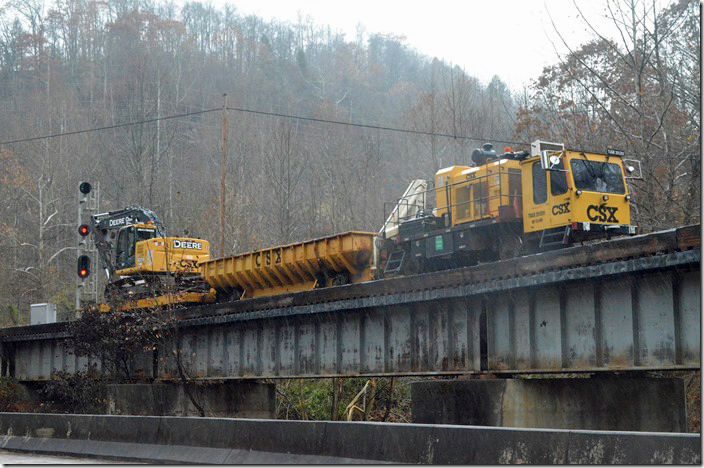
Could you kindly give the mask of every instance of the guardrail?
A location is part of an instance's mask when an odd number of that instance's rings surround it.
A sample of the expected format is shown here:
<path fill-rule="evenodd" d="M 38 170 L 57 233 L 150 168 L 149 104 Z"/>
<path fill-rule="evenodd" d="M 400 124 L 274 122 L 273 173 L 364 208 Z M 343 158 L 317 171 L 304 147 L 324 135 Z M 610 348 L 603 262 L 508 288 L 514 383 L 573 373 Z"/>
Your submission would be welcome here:
<path fill-rule="evenodd" d="M 570 464 L 701 464 L 701 436 L 697 434 L 565 430 L 358 422 L 287 421 L 176 417 L 157 417 L 0 413 L 0 449 L 147 462 L 217 464 L 356 463 L 492 464 L 503 463 Z"/>

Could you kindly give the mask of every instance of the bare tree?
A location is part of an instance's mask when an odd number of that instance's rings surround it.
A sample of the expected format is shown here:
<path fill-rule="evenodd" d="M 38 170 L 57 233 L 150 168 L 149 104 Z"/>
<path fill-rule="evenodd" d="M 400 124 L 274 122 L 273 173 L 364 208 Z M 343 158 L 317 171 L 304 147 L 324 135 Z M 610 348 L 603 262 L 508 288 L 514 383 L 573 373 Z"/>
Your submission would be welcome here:
<path fill-rule="evenodd" d="M 522 113 L 518 128 L 518 134 L 527 138 L 529 133 L 552 133 L 552 138 L 559 138 L 571 145 L 603 151 L 608 145 L 624 148 L 629 156 L 643 161 L 645 180 L 636 183 L 641 226 L 647 230 L 662 228 L 696 220 L 698 198 L 689 195 L 699 184 L 699 124 L 699 117 L 687 103 L 687 91 L 681 87 L 681 66 L 670 52 L 693 65 L 691 50 L 679 54 L 683 28 L 688 35 L 698 28 L 690 18 L 693 12 L 691 1 L 683 0 L 666 10 L 659 9 L 656 3 L 646 0 L 608 1 L 607 6 L 617 38 L 612 39 L 594 27 L 588 18 L 583 19 L 596 38 L 582 47 L 573 46 L 555 26 L 556 37 L 570 50 L 561 63 L 547 69 L 537 82 L 530 110 Z"/>

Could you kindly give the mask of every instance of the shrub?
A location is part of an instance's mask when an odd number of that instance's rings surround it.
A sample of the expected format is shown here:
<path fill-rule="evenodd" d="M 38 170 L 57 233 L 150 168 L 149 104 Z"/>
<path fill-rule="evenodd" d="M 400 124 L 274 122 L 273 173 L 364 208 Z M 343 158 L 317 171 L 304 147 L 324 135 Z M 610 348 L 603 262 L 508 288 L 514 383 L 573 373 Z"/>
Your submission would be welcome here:
<path fill-rule="evenodd" d="M 6 377 L 0 377 L 0 412 L 30 412 L 32 405 L 25 393 L 17 382 L 13 379 Z"/>
<path fill-rule="evenodd" d="M 63 372 L 55 373 L 50 380 L 45 383 L 39 392 L 45 400 L 41 408 L 45 412 L 82 414 L 105 414 L 107 410 L 107 386 L 105 381 L 98 376 L 94 368 L 90 368 L 86 371 L 81 371 L 74 374 Z"/>

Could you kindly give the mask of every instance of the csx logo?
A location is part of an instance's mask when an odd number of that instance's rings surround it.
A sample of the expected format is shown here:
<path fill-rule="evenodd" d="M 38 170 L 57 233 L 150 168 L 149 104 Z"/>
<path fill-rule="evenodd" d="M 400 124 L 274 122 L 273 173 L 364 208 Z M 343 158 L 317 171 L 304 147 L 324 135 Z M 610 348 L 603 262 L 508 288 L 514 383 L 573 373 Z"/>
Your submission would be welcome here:
<path fill-rule="evenodd" d="M 615 215 L 618 209 L 617 207 L 609 207 L 605 205 L 598 206 L 596 205 L 589 205 L 587 211 L 587 217 L 592 221 L 608 222 L 617 223 L 619 222 Z"/>
<path fill-rule="evenodd" d="M 552 214 L 555 215 L 570 213 L 569 205 L 570 203 L 569 201 L 562 204 L 553 206 L 552 209 Z"/>
<path fill-rule="evenodd" d="M 264 259 L 264 264 L 267 266 L 271 265 L 271 251 L 267 251 L 263 253 Z M 255 263 L 256 267 L 261 267 L 262 265 L 260 259 L 262 255 L 261 252 L 257 252 L 254 256 Z M 281 259 L 281 251 L 276 250 L 272 252 L 274 252 L 275 256 L 274 263 L 276 264 L 280 264 L 282 260 Z"/>

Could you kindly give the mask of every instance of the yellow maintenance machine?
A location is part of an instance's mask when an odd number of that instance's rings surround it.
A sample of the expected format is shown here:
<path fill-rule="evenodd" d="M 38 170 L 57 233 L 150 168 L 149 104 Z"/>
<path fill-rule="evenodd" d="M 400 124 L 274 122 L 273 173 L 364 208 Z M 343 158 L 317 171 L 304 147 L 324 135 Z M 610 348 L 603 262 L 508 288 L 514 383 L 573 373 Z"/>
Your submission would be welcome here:
<path fill-rule="evenodd" d="M 471 265 L 481 261 L 503 260 L 529 253 L 569 246 L 574 243 L 624 234 L 636 234 L 635 226 L 630 225 L 630 196 L 625 178 L 634 168 L 624 164 L 621 152 L 611 151 L 604 154 L 565 149 L 559 144 L 535 141 L 529 151 L 514 152 L 508 149 L 500 155 L 488 144 L 472 153 L 473 166 L 452 166 L 436 172 L 435 184 L 419 179 L 413 181 L 400 199 L 396 202 L 379 234 L 354 232 L 207 261 L 200 263 L 203 277 L 216 290 L 219 301 L 266 296 L 358 282 L 399 274 L 404 275 Z M 428 198 L 436 200 L 436 208 L 428 209 Z"/>
<path fill-rule="evenodd" d="M 536 251 L 569 246 L 573 243 L 625 234 L 635 234 L 636 228 L 630 224 L 630 196 L 626 182 L 626 175 L 635 169 L 623 163 L 623 152 L 610 150 L 605 154 L 566 149 L 560 144 L 537 141 L 531 145 L 531 151 L 512 152 L 509 147 L 500 155 L 488 144 L 472 153 L 473 166 L 452 166 L 436 172 L 435 187 L 427 190 L 415 180 L 396 205 L 380 233 L 377 250 L 386 274 L 405 274 L 470 265 L 480 261 L 509 258 Z M 436 198 L 436 208 L 428 210 L 427 198 Z"/>
<path fill-rule="evenodd" d="M 155 213 L 142 207 L 133 206 L 120 210 L 94 215 L 91 220 L 90 230 L 108 281 L 105 291 L 106 300 L 110 303 L 119 303 L 121 309 L 160 307 L 177 304 L 214 302 L 214 294 L 202 277 L 199 263 L 210 258 L 209 243 L 204 240 L 187 237 L 166 237 L 163 225 Z M 102 305 L 101 310 L 109 309 L 109 305 Z"/>

